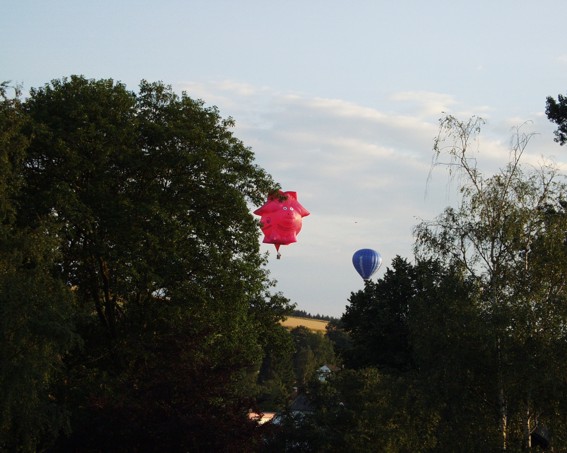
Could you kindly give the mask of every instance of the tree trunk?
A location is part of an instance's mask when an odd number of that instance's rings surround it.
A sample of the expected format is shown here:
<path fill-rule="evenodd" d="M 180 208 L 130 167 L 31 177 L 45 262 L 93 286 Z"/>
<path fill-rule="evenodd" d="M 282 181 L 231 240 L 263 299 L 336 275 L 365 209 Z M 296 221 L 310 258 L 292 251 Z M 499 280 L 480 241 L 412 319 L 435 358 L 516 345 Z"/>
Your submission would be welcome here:
<path fill-rule="evenodd" d="M 499 396 L 500 418 L 500 427 L 502 446 L 502 451 L 507 451 L 507 407 L 506 400 L 503 387 L 502 382 L 500 382 Z"/>
<path fill-rule="evenodd" d="M 530 428 L 531 420 L 530 405 L 528 400 L 526 412 L 526 418 L 524 426 L 524 449 L 527 451 L 531 451 L 531 426 Z"/>
<path fill-rule="evenodd" d="M 507 451 L 507 425 L 508 419 L 507 408 L 507 404 L 504 386 L 503 369 L 502 371 L 503 363 L 501 341 L 498 337 L 497 344 L 497 354 L 498 392 L 498 401 L 500 414 L 501 447 L 502 451 Z"/>

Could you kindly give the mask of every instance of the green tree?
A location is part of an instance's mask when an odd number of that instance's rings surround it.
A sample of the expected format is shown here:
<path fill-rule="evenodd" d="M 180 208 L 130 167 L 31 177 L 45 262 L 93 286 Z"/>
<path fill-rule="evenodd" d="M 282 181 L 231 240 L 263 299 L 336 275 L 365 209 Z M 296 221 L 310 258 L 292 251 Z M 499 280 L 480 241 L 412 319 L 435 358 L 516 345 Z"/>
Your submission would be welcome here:
<path fill-rule="evenodd" d="M 448 208 L 434 221 L 421 223 L 416 229 L 416 253 L 418 257 L 435 257 L 463 271 L 466 277 L 480 290 L 479 308 L 484 319 L 485 361 L 494 385 L 484 391 L 498 414 L 499 434 L 494 440 L 503 449 L 529 448 L 531 430 L 539 423 L 551 425 L 559 438 L 563 437 L 562 418 L 555 409 L 566 373 L 564 356 L 566 310 L 565 287 L 567 274 L 565 266 L 567 219 L 561 212 L 561 201 L 566 188 L 558 180 L 557 170 L 548 166 L 529 172 L 521 165 L 521 157 L 531 137 L 517 132 L 507 167 L 491 177 L 483 177 L 470 153 L 470 145 L 477 137 L 483 122 L 478 117 L 462 123 L 449 115 L 441 121 L 440 133 L 434 147 L 438 157 L 449 156 L 448 168 L 460 171 L 462 201 L 458 208 Z M 558 362 L 545 361 L 544 357 L 554 357 Z"/>
<path fill-rule="evenodd" d="M 436 421 L 435 414 L 424 409 L 423 395 L 411 380 L 403 380 L 388 374 L 383 374 L 375 368 L 363 368 L 355 370 L 344 369 L 332 374 L 325 382 L 315 380 L 311 382 L 309 394 L 314 408 L 313 412 L 299 417 L 289 417 L 282 430 L 274 436 L 269 445 L 270 451 L 298 451 L 331 452 L 339 451 L 358 452 L 378 451 L 392 453 L 430 451 L 436 444 L 434 433 Z"/>
<path fill-rule="evenodd" d="M 16 229 L 14 223 L 18 208 L 15 200 L 22 186 L 22 180 L 19 168 L 24 159 L 28 141 L 23 131 L 27 121 L 17 89 L 15 97 L 11 98 L 7 94 L 8 84 L 0 84 L 0 321 L 0 407 L 0 450 L 5 451 L 26 451 L 33 452 L 48 446 L 68 424 L 65 406 L 57 391 L 58 380 L 62 377 L 64 356 L 73 346 L 77 339 L 73 332 L 71 313 L 74 298 L 71 292 L 58 278 L 54 264 L 59 240 L 48 225 L 48 221 L 39 224 L 37 228 Z"/>
<path fill-rule="evenodd" d="M 331 341 L 338 365 L 343 363 L 343 362 L 350 352 L 352 348 L 352 341 L 350 335 L 346 332 L 343 321 L 339 319 L 331 319 L 326 326 L 326 337 Z"/>
<path fill-rule="evenodd" d="M 325 364 L 332 365 L 336 362 L 333 347 L 331 342 L 326 336 L 319 332 L 314 332 L 303 326 L 299 326 L 291 329 L 291 334 L 293 341 L 295 350 L 293 359 L 296 382 L 299 388 L 304 389 L 320 367 Z"/>
<path fill-rule="evenodd" d="M 373 369 L 381 375 L 381 392 L 392 396 L 380 402 L 383 412 L 405 419 L 403 425 L 383 417 L 380 422 L 395 427 L 387 436 L 396 440 L 389 445 L 390 451 L 405 451 L 403 446 L 415 441 L 415 430 L 409 427 L 425 424 L 430 441 L 428 448 L 423 445 L 414 451 L 483 451 L 490 447 L 487 441 L 491 433 L 497 432 L 497 417 L 493 416 L 494 408 L 486 403 L 486 389 L 492 387 L 492 376 L 486 374 L 487 358 L 485 343 L 491 339 L 486 337 L 485 320 L 479 307 L 476 287 L 458 267 L 448 267 L 434 259 L 420 260 L 413 264 L 397 256 L 381 280 L 366 285 L 365 290 L 352 295 L 343 320 L 353 337 L 354 346 L 346 362 L 358 370 Z M 368 404 L 379 403 L 367 397 Z"/>
<path fill-rule="evenodd" d="M 424 410 L 433 415 L 436 421 L 434 433 L 437 446 L 429 451 L 455 451 L 466 452 L 491 451 L 498 436 L 498 408 L 493 375 L 491 371 L 495 369 L 494 359 L 490 345 L 494 344 L 493 332 L 486 328 L 487 318 L 482 307 L 481 292 L 473 279 L 468 278 L 459 266 L 445 266 L 441 262 L 429 260 L 426 266 L 421 266 L 419 274 L 420 290 L 411 301 L 411 315 L 408 321 L 410 333 L 412 356 L 415 367 L 409 378 L 415 391 L 420 392 Z"/>
<path fill-rule="evenodd" d="M 421 223 L 416 229 L 416 265 L 397 257 L 381 281 L 367 283 L 364 290 L 352 295 L 342 321 L 354 344 L 345 362 L 361 371 L 367 366 L 380 371 L 380 394 L 396 396 L 379 399 L 383 415 L 377 423 L 397 427 L 388 436 L 396 440 L 387 448 L 402 452 L 415 433 L 403 427 L 424 424 L 430 443 L 412 451 L 490 451 L 501 449 L 516 451 L 530 448 L 531 432 L 537 427 L 547 426 L 552 430 L 556 446 L 565 443 L 564 410 L 565 341 L 566 301 L 565 297 L 567 221 L 563 197 L 565 190 L 554 167 L 545 167 L 528 174 L 519 162 L 530 137 L 517 133 L 510 164 L 494 177 L 484 178 L 468 151 L 482 124 L 479 118 L 463 123 L 449 116 L 443 122 L 435 147 L 436 151 L 449 150 L 449 170 L 461 169 L 463 201 L 458 208 L 449 208 L 433 221 Z M 316 399 L 323 408 L 313 417 L 315 429 L 336 434 L 335 442 L 344 442 L 345 432 L 356 431 L 362 409 L 352 413 L 349 428 L 336 425 L 338 412 L 325 399 L 325 392 L 337 395 L 333 382 Z M 338 394 L 343 402 L 347 400 L 341 390 Z M 379 401 L 366 397 L 370 405 Z M 394 419 L 385 414 L 397 414 Z"/>
<path fill-rule="evenodd" d="M 417 269 L 405 260 L 398 256 L 392 262 L 392 269 L 388 268 L 385 273 L 384 277 L 377 282 L 367 281 L 364 290 L 351 294 L 348 305 L 341 319 L 345 330 L 349 333 L 352 340 L 353 346 L 346 358 L 346 363 L 351 367 L 366 367 L 371 366 L 405 371 L 412 367 L 411 349 L 408 323 L 412 298 L 414 298 L 418 290 Z"/>
<path fill-rule="evenodd" d="M 546 97 L 546 114 L 549 120 L 557 124 L 558 128 L 555 132 L 555 141 L 562 145 L 564 145 L 567 141 L 567 98 L 559 94 L 556 101 L 552 96 Z"/>
<path fill-rule="evenodd" d="M 262 341 L 264 356 L 258 374 L 258 403 L 262 411 L 279 411 L 285 408 L 293 392 L 293 388 L 295 384 L 295 377 L 293 365 L 294 345 L 292 337 L 288 329 L 278 323 L 277 325 L 263 331 L 259 336 Z M 273 309 L 271 304 L 265 308 L 270 311 L 266 313 L 269 318 L 273 318 Z M 283 297 L 280 295 L 275 295 L 276 298 Z M 282 316 L 286 313 L 282 312 Z"/>
<path fill-rule="evenodd" d="M 142 81 L 137 95 L 111 80 L 91 80 L 75 75 L 32 90 L 24 107 L 31 120 L 29 149 L 21 169 L 27 185 L 17 201 L 27 209 L 18 212 L 19 225 L 36 225 L 51 218 L 61 239 L 59 267 L 62 281 L 73 288 L 79 302 L 75 313 L 85 348 L 67 359 L 69 370 L 64 389 L 73 409 L 73 435 L 59 444 L 60 449 L 80 445 L 107 451 L 142 448 L 148 450 L 221 449 L 229 445 L 251 446 L 253 429 L 246 416 L 252 394 L 248 386 L 251 369 L 259 366 L 265 345 L 259 336 L 273 329 L 288 307 L 288 300 L 267 296 L 271 283 L 263 266 L 266 259 L 259 254 L 258 223 L 250 213 L 249 204 L 259 204 L 276 185 L 262 169 L 255 165 L 253 152 L 231 134 L 232 119 L 222 119 L 216 107 L 208 108 L 183 93 L 179 96 L 164 84 Z"/>
<path fill-rule="evenodd" d="M 2 364 L 0 375 L 0 394 L 2 409 L 0 420 L 0 448 L 7 451 L 27 451 L 34 452 L 51 444 L 60 432 L 68 430 L 67 408 L 58 387 L 63 376 L 63 359 L 67 353 L 78 341 L 73 329 L 72 317 L 73 297 L 70 290 L 53 276 L 52 251 L 49 240 L 39 233 L 29 232 L 18 237 L 12 236 L 9 244 L 2 240 L 3 257 L 0 261 L 0 354 Z"/>

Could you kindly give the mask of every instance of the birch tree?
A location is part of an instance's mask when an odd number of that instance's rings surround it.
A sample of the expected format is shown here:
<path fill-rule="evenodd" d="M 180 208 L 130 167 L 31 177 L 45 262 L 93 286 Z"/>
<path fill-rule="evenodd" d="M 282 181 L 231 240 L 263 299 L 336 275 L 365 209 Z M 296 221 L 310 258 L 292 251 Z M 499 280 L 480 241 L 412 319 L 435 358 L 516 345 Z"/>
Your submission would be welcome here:
<path fill-rule="evenodd" d="M 508 163 L 494 175 L 485 176 L 477 165 L 479 138 L 484 121 L 476 116 L 464 122 L 452 116 L 440 119 L 439 133 L 434 142 L 433 168 L 443 167 L 457 180 L 461 198 L 457 207 L 449 207 L 434 220 L 421 222 L 416 228 L 415 254 L 419 259 L 434 257 L 461 268 L 482 289 L 478 308 L 486 320 L 484 335 L 492 357 L 492 387 L 486 391 L 499 428 L 499 439 L 494 439 L 495 446 L 505 450 L 529 449 L 531 441 L 531 432 L 539 426 L 553 426 L 556 442 L 566 434 L 559 414 L 563 413 L 566 367 L 565 346 L 567 342 L 567 302 L 566 298 L 567 268 L 565 186 L 556 167 L 545 164 L 535 169 L 523 164 L 522 159 L 531 137 L 518 128 L 513 135 Z"/>

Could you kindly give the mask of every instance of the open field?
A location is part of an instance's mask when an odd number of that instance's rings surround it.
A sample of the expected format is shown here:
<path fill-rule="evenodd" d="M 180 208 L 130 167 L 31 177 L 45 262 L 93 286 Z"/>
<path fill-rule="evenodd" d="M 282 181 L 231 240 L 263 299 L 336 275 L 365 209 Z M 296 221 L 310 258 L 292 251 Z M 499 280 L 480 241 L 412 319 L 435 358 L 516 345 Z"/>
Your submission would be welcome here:
<path fill-rule="evenodd" d="M 319 320 L 308 318 L 295 317 L 291 316 L 282 321 L 282 325 L 290 329 L 300 326 L 304 326 L 311 330 L 316 331 L 325 332 L 328 321 Z"/>

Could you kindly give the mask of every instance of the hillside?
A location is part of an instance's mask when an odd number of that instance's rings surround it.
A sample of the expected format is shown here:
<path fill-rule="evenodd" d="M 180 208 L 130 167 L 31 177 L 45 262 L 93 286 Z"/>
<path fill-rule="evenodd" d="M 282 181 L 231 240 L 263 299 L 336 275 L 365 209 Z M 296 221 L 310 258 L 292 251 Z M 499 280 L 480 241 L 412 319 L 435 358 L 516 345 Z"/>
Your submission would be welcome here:
<path fill-rule="evenodd" d="M 325 332 L 328 321 L 321 320 L 309 318 L 290 316 L 280 323 L 285 327 L 291 329 L 299 326 L 303 326 L 313 331 Z"/>

